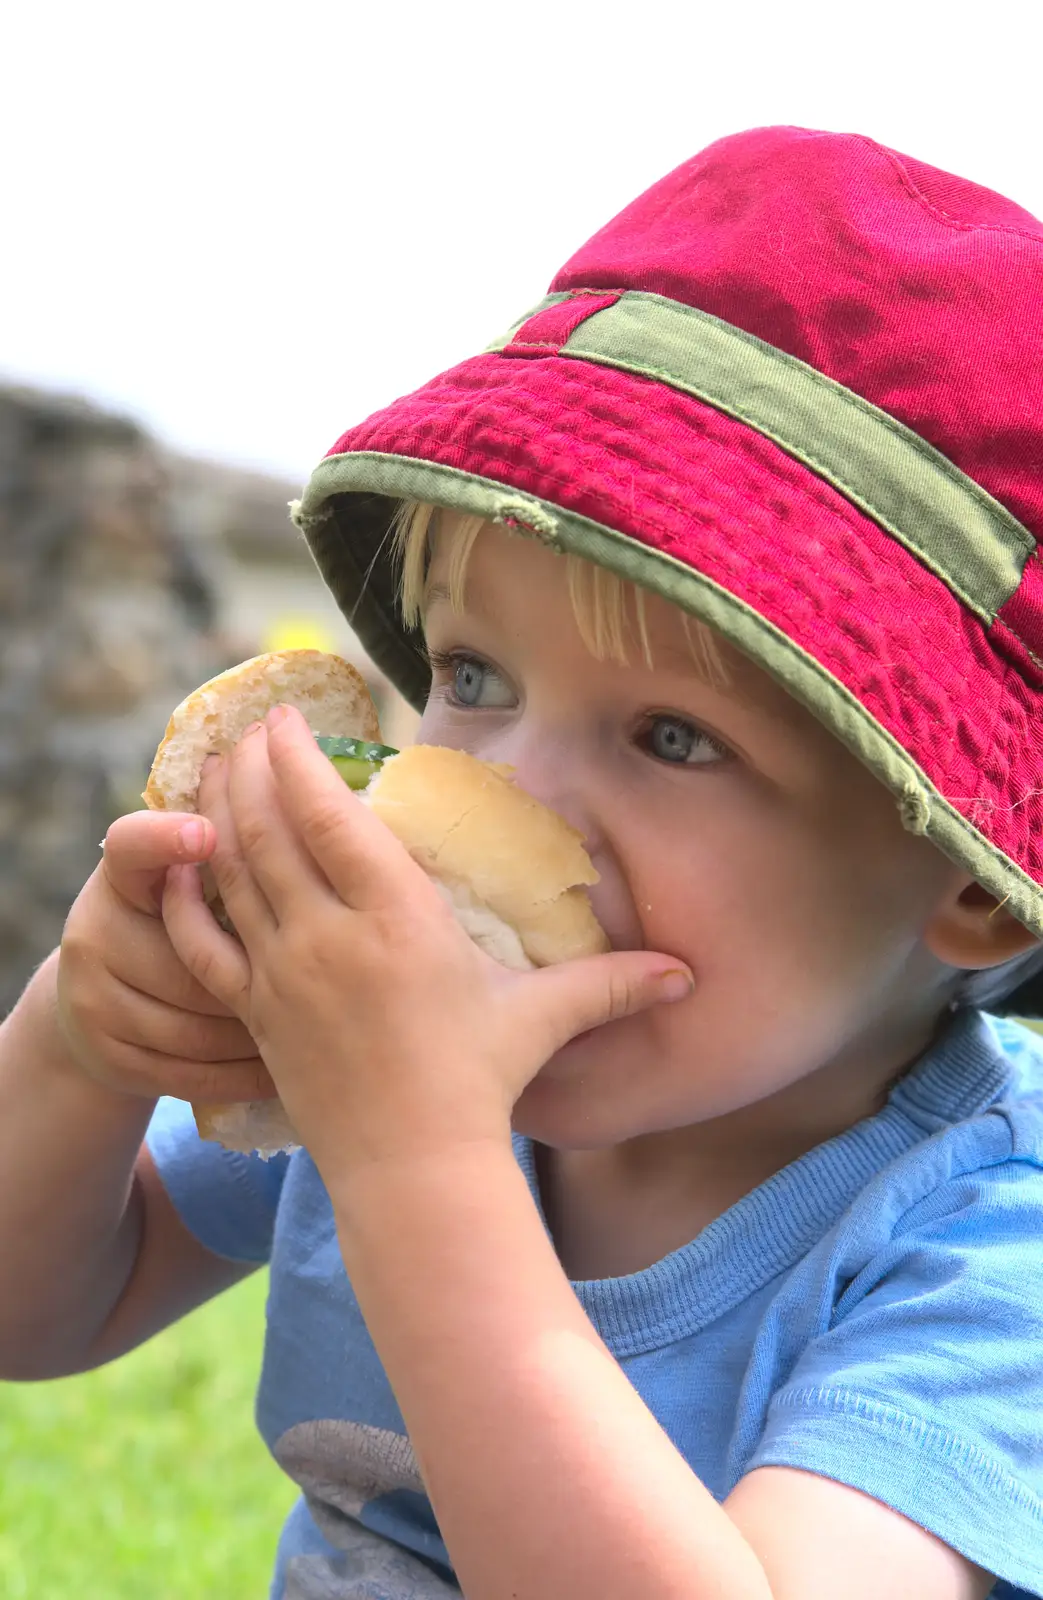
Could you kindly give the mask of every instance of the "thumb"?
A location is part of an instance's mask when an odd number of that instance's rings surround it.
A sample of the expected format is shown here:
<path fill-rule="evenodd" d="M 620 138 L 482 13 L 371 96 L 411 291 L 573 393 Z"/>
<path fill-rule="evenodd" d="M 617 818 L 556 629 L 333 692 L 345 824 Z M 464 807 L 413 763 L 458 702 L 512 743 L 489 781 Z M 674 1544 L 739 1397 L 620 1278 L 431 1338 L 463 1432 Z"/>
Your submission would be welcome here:
<path fill-rule="evenodd" d="M 216 839 L 213 824 L 195 814 L 143 810 L 117 818 L 109 828 L 103 843 L 103 869 L 113 889 L 135 908 L 154 916 L 159 916 L 167 868 L 187 862 L 203 862 L 211 855 Z"/>
<path fill-rule="evenodd" d="M 579 1033 L 657 1005 L 686 999 L 694 990 L 692 972 L 674 957 L 647 951 L 625 951 L 574 960 L 548 967 L 533 975 L 534 982 L 540 985 L 539 1014 L 547 1032 L 547 1055 L 552 1054 Z"/>

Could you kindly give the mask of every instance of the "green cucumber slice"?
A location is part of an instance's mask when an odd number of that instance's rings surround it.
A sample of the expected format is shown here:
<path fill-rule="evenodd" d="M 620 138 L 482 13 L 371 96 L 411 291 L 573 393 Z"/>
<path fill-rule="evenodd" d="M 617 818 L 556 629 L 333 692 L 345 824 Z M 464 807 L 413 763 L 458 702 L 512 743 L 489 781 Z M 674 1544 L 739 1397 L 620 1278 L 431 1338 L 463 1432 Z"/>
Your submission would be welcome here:
<path fill-rule="evenodd" d="M 356 791 L 365 789 L 373 776 L 385 760 L 399 753 L 396 749 L 380 744 L 348 738 L 316 736 L 316 742 L 349 787 Z"/>

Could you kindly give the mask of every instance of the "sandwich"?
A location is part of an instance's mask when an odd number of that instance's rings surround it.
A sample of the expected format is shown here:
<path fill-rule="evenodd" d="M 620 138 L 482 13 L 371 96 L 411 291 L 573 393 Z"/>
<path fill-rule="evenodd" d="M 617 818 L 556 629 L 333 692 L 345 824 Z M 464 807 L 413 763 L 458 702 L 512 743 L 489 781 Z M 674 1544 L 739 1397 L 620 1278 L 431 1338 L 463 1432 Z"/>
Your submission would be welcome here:
<path fill-rule="evenodd" d="M 593 912 L 586 888 L 599 880 L 579 834 L 558 815 L 516 785 L 510 766 L 483 762 L 459 750 L 419 744 L 399 752 L 381 744 L 378 715 L 363 678 L 346 660 L 316 650 L 287 650 L 258 656 L 226 671 L 195 690 L 174 710 L 154 759 L 143 799 L 150 809 L 195 812 L 202 767 L 208 754 L 229 752 L 248 725 L 279 703 L 292 704 L 303 714 L 319 744 L 344 779 L 431 878 L 469 937 L 501 965 L 523 971 L 608 950 L 608 941 Z M 279 1100 L 262 1100 L 229 1104 L 198 1103 L 192 1106 L 200 1136 L 233 1150 L 269 1156 L 299 1143 Z M 233 933 L 209 866 L 200 867 L 206 899 L 222 926 Z"/>

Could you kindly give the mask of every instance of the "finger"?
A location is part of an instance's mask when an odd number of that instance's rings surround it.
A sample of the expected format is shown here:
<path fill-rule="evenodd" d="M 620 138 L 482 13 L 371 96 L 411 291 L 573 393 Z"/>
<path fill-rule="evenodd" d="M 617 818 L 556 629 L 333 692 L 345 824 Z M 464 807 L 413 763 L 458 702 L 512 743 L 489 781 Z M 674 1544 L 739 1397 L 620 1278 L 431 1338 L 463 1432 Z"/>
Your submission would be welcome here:
<path fill-rule="evenodd" d="M 74 1053 L 83 1052 L 82 1059 L 90 1072 L 101 1054 L 107 1084 L 142 1096 L 168 1094 L 183 1098 L 218 1098 L 226 1091 L 230 1099 L 268 1097 L 274 1090 L 256 1045 L 245 1028 L 235 1020 L 192 1017 L 126 987 L 109 972 L 101 971 L 86 991 L 76 992 L 79 984 L 59 967 L 58 982 L 63 1031 Z"/>
<path fill-rule="evenodd" d="M 231 1009 L 198 982 L 188 970 L 172 946 L 163 920 L 134 913 L 134 918 L 140 925 L 128 939 L 126 926 L 119 927 L 120 941 L 117 951 L 115 931 L 105 950 L 105 964 L 117 979 L 129 988 L 145 994 L 180 1010 L 216 1018 L 228 1018 L 234 1015 Z M 94 948 L 92 955 L 96 963 L 100 960 L 103 951 Z M 185 870 L 195 875 L 198 870 L 190 867 Z M 126 918 L 128 913 L 121 909 L 121 917 Z"/>
<path fill-rule="evenodd" d="M 650 1008 L 655 1004 L 683 1001 L 693 993 L 694 981 L 689 970 L 675 958 L 648 951 L 629 951 L 575 960 L 544 968 L 524 981 L 530 992 L 525 1001 L 526 1025 L 544 1030 L 545 1060 L 577 1034 Z"/>
<path fill-rule="evenodd" d="M 253 937 L 275 928 L 276 920 L 271 907 L 254 878 L 242 854 L 228 790 L 228 759 L 220 756 L 211 756 L 204 765 L 197 801 L 200 810 L 213 826 L 216 838 L 209 864 L 228 915 L 248 949 Z"/>
<path fill-rule="evenodd" d="M 342 900 L 349 905 L 383 903 L 419 892 L 433 892 L 429 880 L 395 837 L 349 789 L 325 755 L 320 750 L 302 714 L 291 706 L 278 706 L 268 716 L 268 752 L 278 796 L 286 814 L 310 854 Z"/>
<path fill-rule="evenodd" d="M 116 1085 L 126 1092 L 147 1096 L 166 1095 L 192 1102 L 229 1102 L 274 1098 L 279 1093 L 260 1056 L 218 1062 L 201 1062 L 169 1055 L 142 1045 L 112 1041 L 107 1052 L 111 1058 L 111 1069 L 123 1082 Z"/>
<path fill-rule="evenodd" d="M 105 1003 L 109 1037 L 119 1043 L 151 1050 L 186 1063 L 240 1063 L 258 1057 L 256 1044 L 242 1022 L 236 1017 L 207 1017 L 186 1012 L 146 994 L 115 982 Z"/>
<path fill-rule="evenodd" d="M 298 904 L 305 893 L 320 894 L 333 904 L 336 898 L 329 882 L 285 816 L 269 760 L 267 733 L 262 723 L 244 733 L 229 756 L 228 798 L 240 849 L 253 877 L 271 908 L 277 922 L 282 923 L 291 903 Z"/>
<path fill-rule="evenodd" d="M 209 822 L 190 813 L 145 810 L 120 817 L 111 824 L 103 842 L 103 867 L 107 880 L 118 895 L 136 909 L 152 917 L 159 917 L 164 875 L 168 867 L 181 862 L 206 860 L 212 852 L 215 841 L 213 829 Z"/>
<path fill-rule="evenodd" d="M 186 969 L 201 986 L 220 1000 L 245 1024 L 248 1013 L 251 971 L 248 954 L 238 939 L 221 928 L 204 900 L 198 876 L 194 868 L 179 867 L 169 870 L 163 900 L 163 922 L 172 947 Z"/>
<path fill-rule="evenodd" d="M 133 907 L 118 894 L 100 865 L 79 894 L 69 913 L 61 939 L 62 964 L 86 988 L 105 982 L 109 974 L 126 986 L 151 995 L 181 1009 L 211 1016 L 229 1016 L 229 1009 L 196 983 L 173 950 L 161 919 Z"/>

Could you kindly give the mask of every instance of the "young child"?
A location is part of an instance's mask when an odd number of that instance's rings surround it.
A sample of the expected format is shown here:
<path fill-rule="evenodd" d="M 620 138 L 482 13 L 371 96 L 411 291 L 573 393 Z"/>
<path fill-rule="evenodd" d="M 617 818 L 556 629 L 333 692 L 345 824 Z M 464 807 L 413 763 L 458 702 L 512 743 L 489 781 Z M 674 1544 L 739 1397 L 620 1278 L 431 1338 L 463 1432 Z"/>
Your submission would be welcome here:
<path fill-rule="evenodd" d="M 528 975 L 500 969 L 466 940 L 422 872 L 339 780 L 295 711 L 277 711 L 204 775 L 200 820 L 137 814 L 116 824 L 62 942 L 4 1026 L 2 1053 L 3 1374 L 31 1378 L 109 1361 L 265 1261 L 272 1276 L 257 1422 L 276 1459 L 304 1491 L 280 1539 L 273 1597 L 338 1600 L 635 1600 L 964 1600 L 1043 1593 L 1043 1049 L 1011 1016 L 1043 1012 L 1043 580 L 1034 542 L 1043 529 L 1042 225 L 1001 196 L 858 137 L 775 126 L 723 139 L 669 175 L 592 238 L 506 338 L 347 433 L 314 475 L 296 514 L 325 580 L 379 664 L 423 710 L 420 738 L 514 765 L 519 782 L 581 829 L 601 878 L 591 894 L 614 953 Z M 308 1149 L 264 1163 L 199 1141 L 185 1099 L 247 1097 L 277 1089 Z M 223 933 L 201 900 L 193 862 L 209 858 L 242 944 Z"/>

